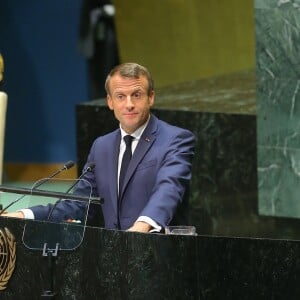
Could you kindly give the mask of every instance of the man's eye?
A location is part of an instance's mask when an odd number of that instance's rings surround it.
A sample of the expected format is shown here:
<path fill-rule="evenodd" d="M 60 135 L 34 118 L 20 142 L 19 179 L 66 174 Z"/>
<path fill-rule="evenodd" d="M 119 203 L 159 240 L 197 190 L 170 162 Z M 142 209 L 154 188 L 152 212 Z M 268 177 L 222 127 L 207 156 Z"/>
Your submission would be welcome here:
<path fill-rule="evenodd" d="M 134 98 L 138 99 L 141 98 L 141 93 L 140 92 L 136 92 L 135 94 L 134 92 Z"/>
<path fill-rule="evenodd" d="M 121 95 L 117 95 L 117 99 L 121 100 L 125 97 L 124 96 L 120 94 Z"/>

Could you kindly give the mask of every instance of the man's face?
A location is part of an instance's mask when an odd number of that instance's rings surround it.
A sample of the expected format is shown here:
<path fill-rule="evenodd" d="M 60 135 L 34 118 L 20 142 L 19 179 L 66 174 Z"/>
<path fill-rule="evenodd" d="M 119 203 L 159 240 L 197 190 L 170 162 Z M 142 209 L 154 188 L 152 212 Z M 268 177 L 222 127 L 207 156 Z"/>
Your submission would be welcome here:
<path fill-rule="evenodd" d="M 126 133 L 131 134 L 138 128 L 144 124 L 147 120 L 150 112 L 150 109 L 154 103 L 155 94 L 153 90 L 148 96 L 148 82 L 146 76 L 141 76 L 137 79 L 135 78 L 131 78 L 123 77 L 118 74 L 111 77 L 109 84 L 109 93 L 107 96 L 107 102 L 110 109 L 114 111 L 115 116 L 120 123 L 122 128 Z"/>

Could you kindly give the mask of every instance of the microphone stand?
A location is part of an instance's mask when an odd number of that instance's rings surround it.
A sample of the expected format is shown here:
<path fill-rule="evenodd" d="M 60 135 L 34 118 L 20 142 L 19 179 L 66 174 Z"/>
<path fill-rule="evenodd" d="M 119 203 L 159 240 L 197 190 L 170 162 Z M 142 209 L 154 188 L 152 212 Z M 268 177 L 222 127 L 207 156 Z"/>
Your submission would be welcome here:
<path fill-rule="evenodd" d="M 0 191 L 8 192 L 12 193 L 30 195 L 35 195 L 39 196 L 52 197 L 68 199 L 75 200 L 88 201 L 100 203 L 103 203 L 103 199 L 98 197 L 90 197 L 81 195 L 73 194 L 68 194 L 61 192 L 56 192 L 48 191 L 37 189 L 20 188 L 10 187 L 2 185 L 0 185 Z"/>
<path fill-rule="evenodd" d="M 91 172 L 94 168 L 95 167 L 95 163 L 91 162 L 93 163 L 89 163 L 87 167 L 73 184 L 69 187 L 65 193 L 68 194 L 78 183 L 87 172 Z M 57 200 L 55 204 L 54 203 L 48 215 L 47 220 L 50 220 L 52 216 L 53 212 L 57 206 L 62 200 L 62 198 L 61 198 Z M 89 196 L 89 200 L 92 202 L 94 201 Z"/>
<path fill-rule="evenodd" d="M 57 255 L 59 246 L 59 243 L 56 243 L 56 245 L 55 249 L 51 249 L 47 248 L 47 243 L 44 243 L 43 254 L 43 256 L 47 256 L 48 258 L 49 274 L 49 284 L 48 289 L 45 290 L 41 296 L 43 300 L 45 298 L 50 299 L 54 299 L 54 298 L 56 294 L 54 291 L 54 285 L 53 280 L 54 278 L 53 273 L 54 275 L 54 269 L 53 265 L 54 259 Z M 92 171 L 95 165 L 92 162 L 81 175 L 78 179 L 79 180 L 88 172 Z M 60 198 L 53 206 L 47 218 L 49 221 L 51 217 L 53 212 L 57 205 L 57 204 L 61 202 L 62 198 Z M 72 189 L 78 182 L 79 181 L 75 181 L 67 190 L 64 194 L 70 195 L 68 194 Z M 103 199 L 97 198 L 97 201 L 101 201 Z M 91 197 L 87 198 L 92 202 Z M 74 196 L 78 199 L 79 197 L 75 195 Z M 69 198 L 64 196 L 64 199 Z"/>
<path fill-rule="evenodd" d="M 50 249 L 47 247 L 47 243 L 44 243 L 43 251 L 41 256 L 49 258 L 48 259 L 48 281 L 47 279 L 48 285 L 46 289 L 45 289 L 41 295 L 41 299 L 54 299 L 57 293 L 54 290 L 54 261 L 58 254 L 59 243 L 56 243 L 56 247 L 54 249 Z"/>
<path fill-rule="evenodd" d="M 47 247 L 47 243 L 44 244 L 43 252 L 43 256 L 47 256 L 48 258 L 49 274 L 49 285 L 48 289 L 44 291 L 42 295 L 41 296 L 43 300 L 45 298 L 50 299 L 54 299 L 55 296 L 53 279 L 54 269 L 53 265 L 54 257 L 56 257 L 58 252 L 59 243 L 56 243 L 56 248 L 54 249 L 48 249 Z M 79 180 L 88 172 L 92 171 L 95 166 L 95 163 L 91 163 L 82 173 L 80 177 L 77 179 Z M 50 220 L 53 212 L 57 205 L 61 202 L 62 198 L 60 198 L 53 206 L 49 214 L 48 215 L 47 220 Z M 67 190 L 65 193 L 67 194 L 71 191 L 73 187 L 77 185 L 78 181 L 76 180 Z M 65 195 L 63 199 L 66 199 Z M 91 199 L 89 196 L 89 200 L 91 201 Z M 102 199 L 98 199 L 96 200 L 100 200 Z"/>
<path fill-rule="evenodd" d="M 37 188 L 54 177 L 63 171 L 71 168 L 74 166 L 74 162 L 73 161 L 69 161 L 65 163 L 63 167 L 54 172 L 53 174 L 46 178 L 45 178 L 38 182 L 36 184 L 34 187 L 35 190 Z M 10 207 L 21 200 L 22 199 L 27 195 L 25 193 L 19 197 L 15 200 L 3 208 L 2 204 L 0 208 L 1 209 L 0 214 L 0 216 Z"/>

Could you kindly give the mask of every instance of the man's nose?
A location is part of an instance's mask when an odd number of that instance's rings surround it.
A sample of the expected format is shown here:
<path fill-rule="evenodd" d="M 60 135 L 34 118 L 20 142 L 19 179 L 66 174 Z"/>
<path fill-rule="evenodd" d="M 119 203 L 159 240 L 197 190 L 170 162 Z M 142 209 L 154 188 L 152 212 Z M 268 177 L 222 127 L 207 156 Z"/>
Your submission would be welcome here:
<path fill-rule="evenodd" d="M 126 98 L 126 106 L 129 107 L 133 107 L 134 105 L 134 104 L 130 95 L 129 94 Z"/>

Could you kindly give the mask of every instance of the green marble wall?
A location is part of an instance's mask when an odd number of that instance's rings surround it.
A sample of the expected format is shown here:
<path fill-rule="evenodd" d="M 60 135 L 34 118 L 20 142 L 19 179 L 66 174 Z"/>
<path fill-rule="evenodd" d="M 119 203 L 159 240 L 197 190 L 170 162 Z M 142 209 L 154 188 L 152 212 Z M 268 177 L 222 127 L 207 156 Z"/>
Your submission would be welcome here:
<path fill-rule="evenodd" d="M 256 33 L 256 51 L 257 69 L 256 73 L 257 91 L 257 138 L 258 172 L 259 211 L 261 215 L 290 217 L 300 218 L 300 77 L 300 0 L 256 0 L 255 5 Z"/>

